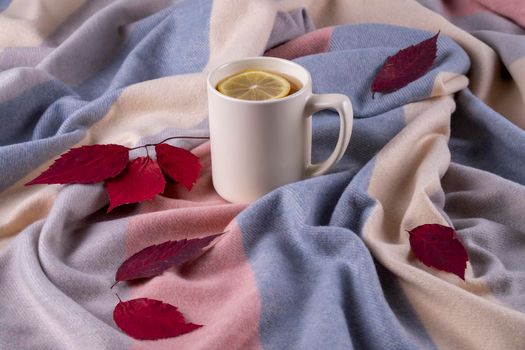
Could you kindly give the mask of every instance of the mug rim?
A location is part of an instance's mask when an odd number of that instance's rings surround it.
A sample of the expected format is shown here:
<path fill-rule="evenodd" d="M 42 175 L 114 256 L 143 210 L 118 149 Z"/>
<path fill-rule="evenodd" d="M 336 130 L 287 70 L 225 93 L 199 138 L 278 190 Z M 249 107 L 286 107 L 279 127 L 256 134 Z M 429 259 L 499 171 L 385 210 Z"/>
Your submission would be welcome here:
<path fill-rule="evenodd" d="M 226 62 L 217 66 L 210 71 L 207 78 L 207 86 L 209 91 L 213 91 L 213 93 L 222 98 L 239 103 L 252 104 L 267 104 L 284 102 L 300 96 L 306 90 L 308 85 L 311 85 L 311 75 L 307 69 L 299 64 L 290 60 L 276 57 L 258 56 L 254 56 L 252 57 L 246 57 Z M 263 61 L 272 61 L 290 65 L 303 70 L 306 74 L 306 82 L 301 82 L 303 86 L 296 92 L 283 98 L 279 98 L 263 100 L 248 100 L 240 99 L 228 96 L 221 93 L 211 84 L 211 77 L 218 71 L 230 65 L 248 60 Z"/>

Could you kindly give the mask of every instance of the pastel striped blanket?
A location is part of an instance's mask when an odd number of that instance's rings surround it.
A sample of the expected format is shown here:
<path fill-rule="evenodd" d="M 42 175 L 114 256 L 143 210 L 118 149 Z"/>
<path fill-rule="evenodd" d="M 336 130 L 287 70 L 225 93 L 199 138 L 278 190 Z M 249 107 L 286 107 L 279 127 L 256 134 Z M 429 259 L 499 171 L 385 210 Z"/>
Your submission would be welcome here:
<path fill-rule="evenodd" d="M 525 5 L 524 1 L 466 0 L 457 1 L 423 0 L 299 0 L 283 1 L 261 0 L 0 0 L 0 349 L 525 349 Z M 209 142 L 181 139 L 170 143 L 190 150 L 201 158 L 203 172 L 191 192 L 177 186 L 173 194 L 105 213 L 109 203 L 103 185 L 25 186 L 66 150 L 82 145 L 115 143 L 131 147 L 178 135 L 208 135 L 205 78 L 211 69 L 232 59 L 263 55 L 292 59 L 310 71 L 315 92 L 343 93 L 351 99 L 355 114 L 353 136 L 344 158 L 329 174 L 283 186 L 248 206 L 230 204 L 216 194 L 211 182 Z M 117 300 L 111 287 L 118 264 L 138 250 L 162 241 L 201 237 L 227 230 L 226 234 L 202 257 L 181 269 L 172 269 L 143 283 L 119 284 L 116 289 L 122 299 L 148 297 L 178 306 L 188 320 L 205 326 L 182 336 L 154 341 L 133 340 L 117 327 L 111 317 Z M 469 254 L 465 280 L 423 265 L 412 255 L 407 230 L 430 222 L 454 227 Z M 385 58 L 440 31 L 438 53 L 430 72 L 400 90 L 372 98 L 370 84 Z M 313 116 L 313 160 L 326 159 L 338 137 L 338 116 L 329 110 Z"/>

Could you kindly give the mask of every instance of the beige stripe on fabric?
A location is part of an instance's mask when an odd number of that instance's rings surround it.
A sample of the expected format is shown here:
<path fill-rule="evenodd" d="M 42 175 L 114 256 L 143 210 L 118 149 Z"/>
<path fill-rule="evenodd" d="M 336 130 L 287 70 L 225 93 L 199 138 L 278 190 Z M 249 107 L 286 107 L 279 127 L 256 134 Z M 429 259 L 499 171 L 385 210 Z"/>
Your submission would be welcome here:
<path fill-rule="evenodd" d="M 433 92 L 434 98 L 405 106 L 405 113 L 407 126 L 381 150 L 377 157 L 368 190 L 377 203 L 363 229 L 363 235 L 365 242 L 376 259 L 384 266 L 396 275 L 404 292 L 430 336 L 439 348 L 448 349 L 516 349 L 525 342 L 525 315 L 501 305 L 492 295 L 481 278 L 474 278 L 469 264 L 466 273 L 466 283 L 453 275 L 430 268 L 417 261 L 411 253 L 407 230 L 426 223 L 448 224 L 440 211 L 444 205 L 444 195 L 440 181 L 450 163 L 450 154 L 447 143 L 450 131 L 450 119 L 455 107 L 454 97 L 445 94 L 461 87 L 467 81 L 450 73 L 444 73 L 436 79 Z M 447 81 L 456 86 L 450 86 Z"/>
<path fill-rule="evenodd" d="M 504 98 L 508 99 L 507 106 L 509 109 L 512 108 L 512 115 L 517 116 L 513 119 L 511 121 L 525 130 L 525 113 L 521 112 L 525 110 L 525 56 L 515 61 L 510 65 L 509 70 L 509 74 L 516 79 L 517 87 L 516 89 L 512 91 L 512 96 L 501 94 L 503 99 Z M 517 104 L 521 96 L 521 105 Z M 511 89 L 503 89 L 502 92 L 507 91 Z"/>
<path fill-rule="evenodd" d="M 2 193 L 0 200 L 0 211 L 2 214 L 0 217 L 0 238 L 11 236 L 21 231 L 34 222 L 47 216 L 59 191 L 59 185 L 47 185 L 24 187 L 23 184 L 34 178 L 28 176 L 18 183 Z M 48 166 L 43 166 L 38 169 L 43 170 Z"/>
<path fill-rule="evenodd" d="M 10 4 L 4 11 L 0 13 L 0 51 L 7 47 L 32 47 L 39 46 L 46 37 L 55 30 L 74 12 L 84 4 L 87 0 L 13 0 Z"/>
<path fill-rule="evenodd" d="M 252 56 L 262 55 L 272 30 L 275 19 L 275 15 L 278 10 L 278 3 L 273 1 L 259 0 L 253 0 L 249 1 L 241 0 L 215 0 L 213 3 L 212 14 L 210 21 L 210 34 L 209 38 L 210 54 L 207 70 L 210 70 L 221 64 L 235 59 Z"/>
<path fill-rule="evenodd" d="M 133 145 L 141 139 L 158 133 L 168 128 L 191 128 L 202 122 L 207 117 L 206 90 L 206 75 L 202 73 L 194 73 L 174 76 L 151 80 L 128 86 L 117 99 L 103 118 L 89 129 L 88 135 L 83 142 L 90 143 L 107 143 L 114 142 L 126 145 Z"/>
<path fill-rule="evenodd" d="M 433 88 L 430 96 L 433 97 L 451 95 L 458 91 L 459 91 L 468 86 L 469 82 L 468 78 L 463 75 L 451 72 L 439 72 L 435 78 Z"/>
<path fill-rule="evenodd" d="M 14 236 L 9 236 L 7 237 L 3 237 L 5 238 L 0 237 L 0 251 L 1 251 L 16 237 Z"/>

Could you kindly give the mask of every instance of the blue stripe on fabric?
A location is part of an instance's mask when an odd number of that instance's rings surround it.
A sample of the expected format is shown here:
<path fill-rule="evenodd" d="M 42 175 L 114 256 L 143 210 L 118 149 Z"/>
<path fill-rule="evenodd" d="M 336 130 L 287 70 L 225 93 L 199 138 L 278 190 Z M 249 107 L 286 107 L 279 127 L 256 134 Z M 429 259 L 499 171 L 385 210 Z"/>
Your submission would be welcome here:
<path fill-rule="evenodd" d="M 434 347 L 416 317 L 405 317 L 410 321 L 398 320 L 384 294 L 392 295 L 393 285 L 383 291 L 371 254 L 358 235 L 374 205 L 374 201 L 365 193 L 374 163 L 371 162 L 355 175 L 348 171 L 320 177 L 282 188 L 270 194 L 245 211 L 237 218 L 243 234 L 245 252 L 256 277 L 261 303 L 259 330 L 263 349 L 420 349 L 423 343 L 427 349 Z M 413 316 L 414 312 L 406 301 L 394 307 L 406 310 Z M 414 327 L 415 338 L 404 329 L 408 326 Z M 403 301 L 398 297 L 395 302 Z"/>
<path fill-rule="evenodd" d="M 402 325 L 412 343 L 419 349 L 427 349 L 425 350 L 437 349 L 431 338 L 427 333 L 416 312 L 413 308 L 408 298 L 404 292 L 397 277 L 389 270 L 376 261 L 376 267 L 381 285 L 386 299 L 397 319 Z"/>
<path fill-rule="evenodd" d="M 45 161 L 70 148 L 84 137 L 88 128 L 105 116 L 114 101 L 119 97 L 125 86 L 141 81 L 159 78 L 163 76 L 201 71 L 207 63 L 209 55 L 208 42 L 211 1 L 207 0 L 190 1 L 186 0 L 154 15 L 137 22 L 130 33 L 129 39 L 115 59 L 93 77 L 77 87 L 71 88 L 57 80 L 46 82 L 31 88 L 13 99 L 0 104 L 0 145 L 10 145 L 0 147 L 0 166 L 2 174 L 0 178 L 0 192 L 8 187 Z"/>
<path fill-rule="evenodd" d="M 434 33 L 389 25 L 377 24 L 350 25 L 334 27 L 329 51 L 341 53 L 335 57 L 326 56 L 330 59 L 323 59 L 326 54 L 315 58 L 323 63 L 312 67 L 312 73 L 318 70 L 328 76 L 313 82 L 316 88 L 338 93 L 343 93 L 347 90 L 351 91 L 353 106 L 356 117 L 364 117 L 384 112 L 401 105 L 425 99 L 430 96 L 436 76 L 441 72 L 466 73 L 470 66 L 470 61 L 466 53 L 454 41 L 443 35 L 439 36 L 437 57 L 430 71 L 420 78 L 397 91 L 386 94 L 377 93 L 372 99 L 371 84 L 387 57 L 395 54 L 401 49 L 418 43 L 431 37 Z"/>
<path fill-rule="evenodd" d="M 525 131 L 518 127 L 486 105 L 468 90 L 464 89 L 458 94 L 456 111 L 452 117 L 451 137 L 449 144 L 452 155 L 452 161 L 461 164 L 490 172 L 525 186 L 525 135 Z"/>
<path fill-rule="evenodd" d="M 42 130 L 42 126 L 39 123 L 41 116 L 45 115 L 46 110 L 51 107 L 56 106 L 55 102 L 74 94 L 70 88 L 58 81 L 47 81 L 23 92 L 15 98 L 0 104 L 0 118 L 2 125 L 0 136 L 0 146 L 19 143 L 29 140 L 48 137 L 55 133 L 57 128 L 57 123 L 60 124 L 66 116 L 59 116 L 45 124 L 50 124 L 47 128 L 43 135 L 33 135 L 38 126 Z"/>
<path fill-rule="evenodd" d="M 74 88 L 82 96 L 97 96 L 102 90 L 115 89 L 144 81 L 172 75 L 201 72 L 207 63 L 209 55 L 209 23 L 212 0 L 187 0 L 182 1 L 139 22 L 135 25 L 127 43 L 113 61 L 92 78 Z"/>
<path fill-rule="evenodd" d="M 0 0 L 0 11 L 2 11 L 6 9 L 10 4 L 13 1 L 11 0 Z"/>
<path fill-rule="evenodd" d="M 91 102 L 82 101 L 71 95 L 64 95 L 67 91 L 62 84 L 56 81 L 51 81 L 39 85 L 26 92 L 15 99 L 0 105 L 0 121 L 8 119 L 9 127 L 0 129 L 0 135 L 4 136 L 12 127 L 20 131 L 20 134 L 14 133 L 10 135 L 12 144 L 0 147 L 0 168 L 2 172 L 0 179 L 0 191 L 8 187 L 47 160 L 66 150 L 74 145 L 84 137 L 89 126 L 104 116 L 122 91 L 114 90 Z M 17 135 L 23 135 L 25 142 L 16 144 Z"/>
<path fill-rule="evenodd" d="M 522 30 L 522 33 L 518 34 L 499 33 L 497 32 L 482 30 L 484 31 L 476 31 L 472 33 L 475 37 L 491 46 L 497 53 L 508 69 L 515 61 L 525 58 L 525 30 Z"/>

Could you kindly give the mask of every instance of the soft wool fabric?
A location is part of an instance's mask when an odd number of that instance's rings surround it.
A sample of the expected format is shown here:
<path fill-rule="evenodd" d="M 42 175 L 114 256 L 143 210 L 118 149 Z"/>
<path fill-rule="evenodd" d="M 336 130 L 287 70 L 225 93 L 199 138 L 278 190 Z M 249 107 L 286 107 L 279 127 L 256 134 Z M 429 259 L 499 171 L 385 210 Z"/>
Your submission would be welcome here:
<path fill-rule="evenodd" d="M 0 0 L 0 212 L 0 349 L 521 349 L 525 343 L 525 270 L 522 262 L 525 243 L 525 39 L 520 5 L 495 1 L 383 0 L 352 1 L 304 0 L 282 1 L 260 0 L 150 0 L 80 1 L 52 0 Z M 179 185 L 151 201 L 120 207 L 106 215 L 108 200 L 102 185 L 24 186 L 69 148 L 86 144 L 119 143 L 130 147 L 178 135 L 208 136 L 205 78 L 210 69 L 229 60 L 258 54 L 292 59 L 311 71 L 315 93 L 345 93 L 354 106 L 354 128 L 349 149 L 330 174 L 283 186 L 248 206 L 230 204 L 216 194 L 212 185 L 209 143 L 185 140 L 172 143 L 193 150 L 200 158 L 204 170 L 191 193 Z M 197 237 L 228 231 L 210 251 L 193 263 L 139 283 L 119 283 L 115 289 L 122 299 L 149 297 L 176 305 L 190 322 L 205 325 L 190 334 L 157 341 L 136 341 L 120 331 L 111 318 L 117 299 L 110 288 L 118 265 L 141 248 L 168 240 Z M 470 257 L 465 281 L 419 263 L 411 252 L 406 231 L 427 222 L 454 226 Z M 398 91 L 371 97 L 370 83 L 387 56 L 434 35 L 440 29 L 437 60 L 427 74 Z M 320 162 L 330 154 L 339 134 L 338 116 L 329 110 L 313 116 L 313 161 Z"/>

